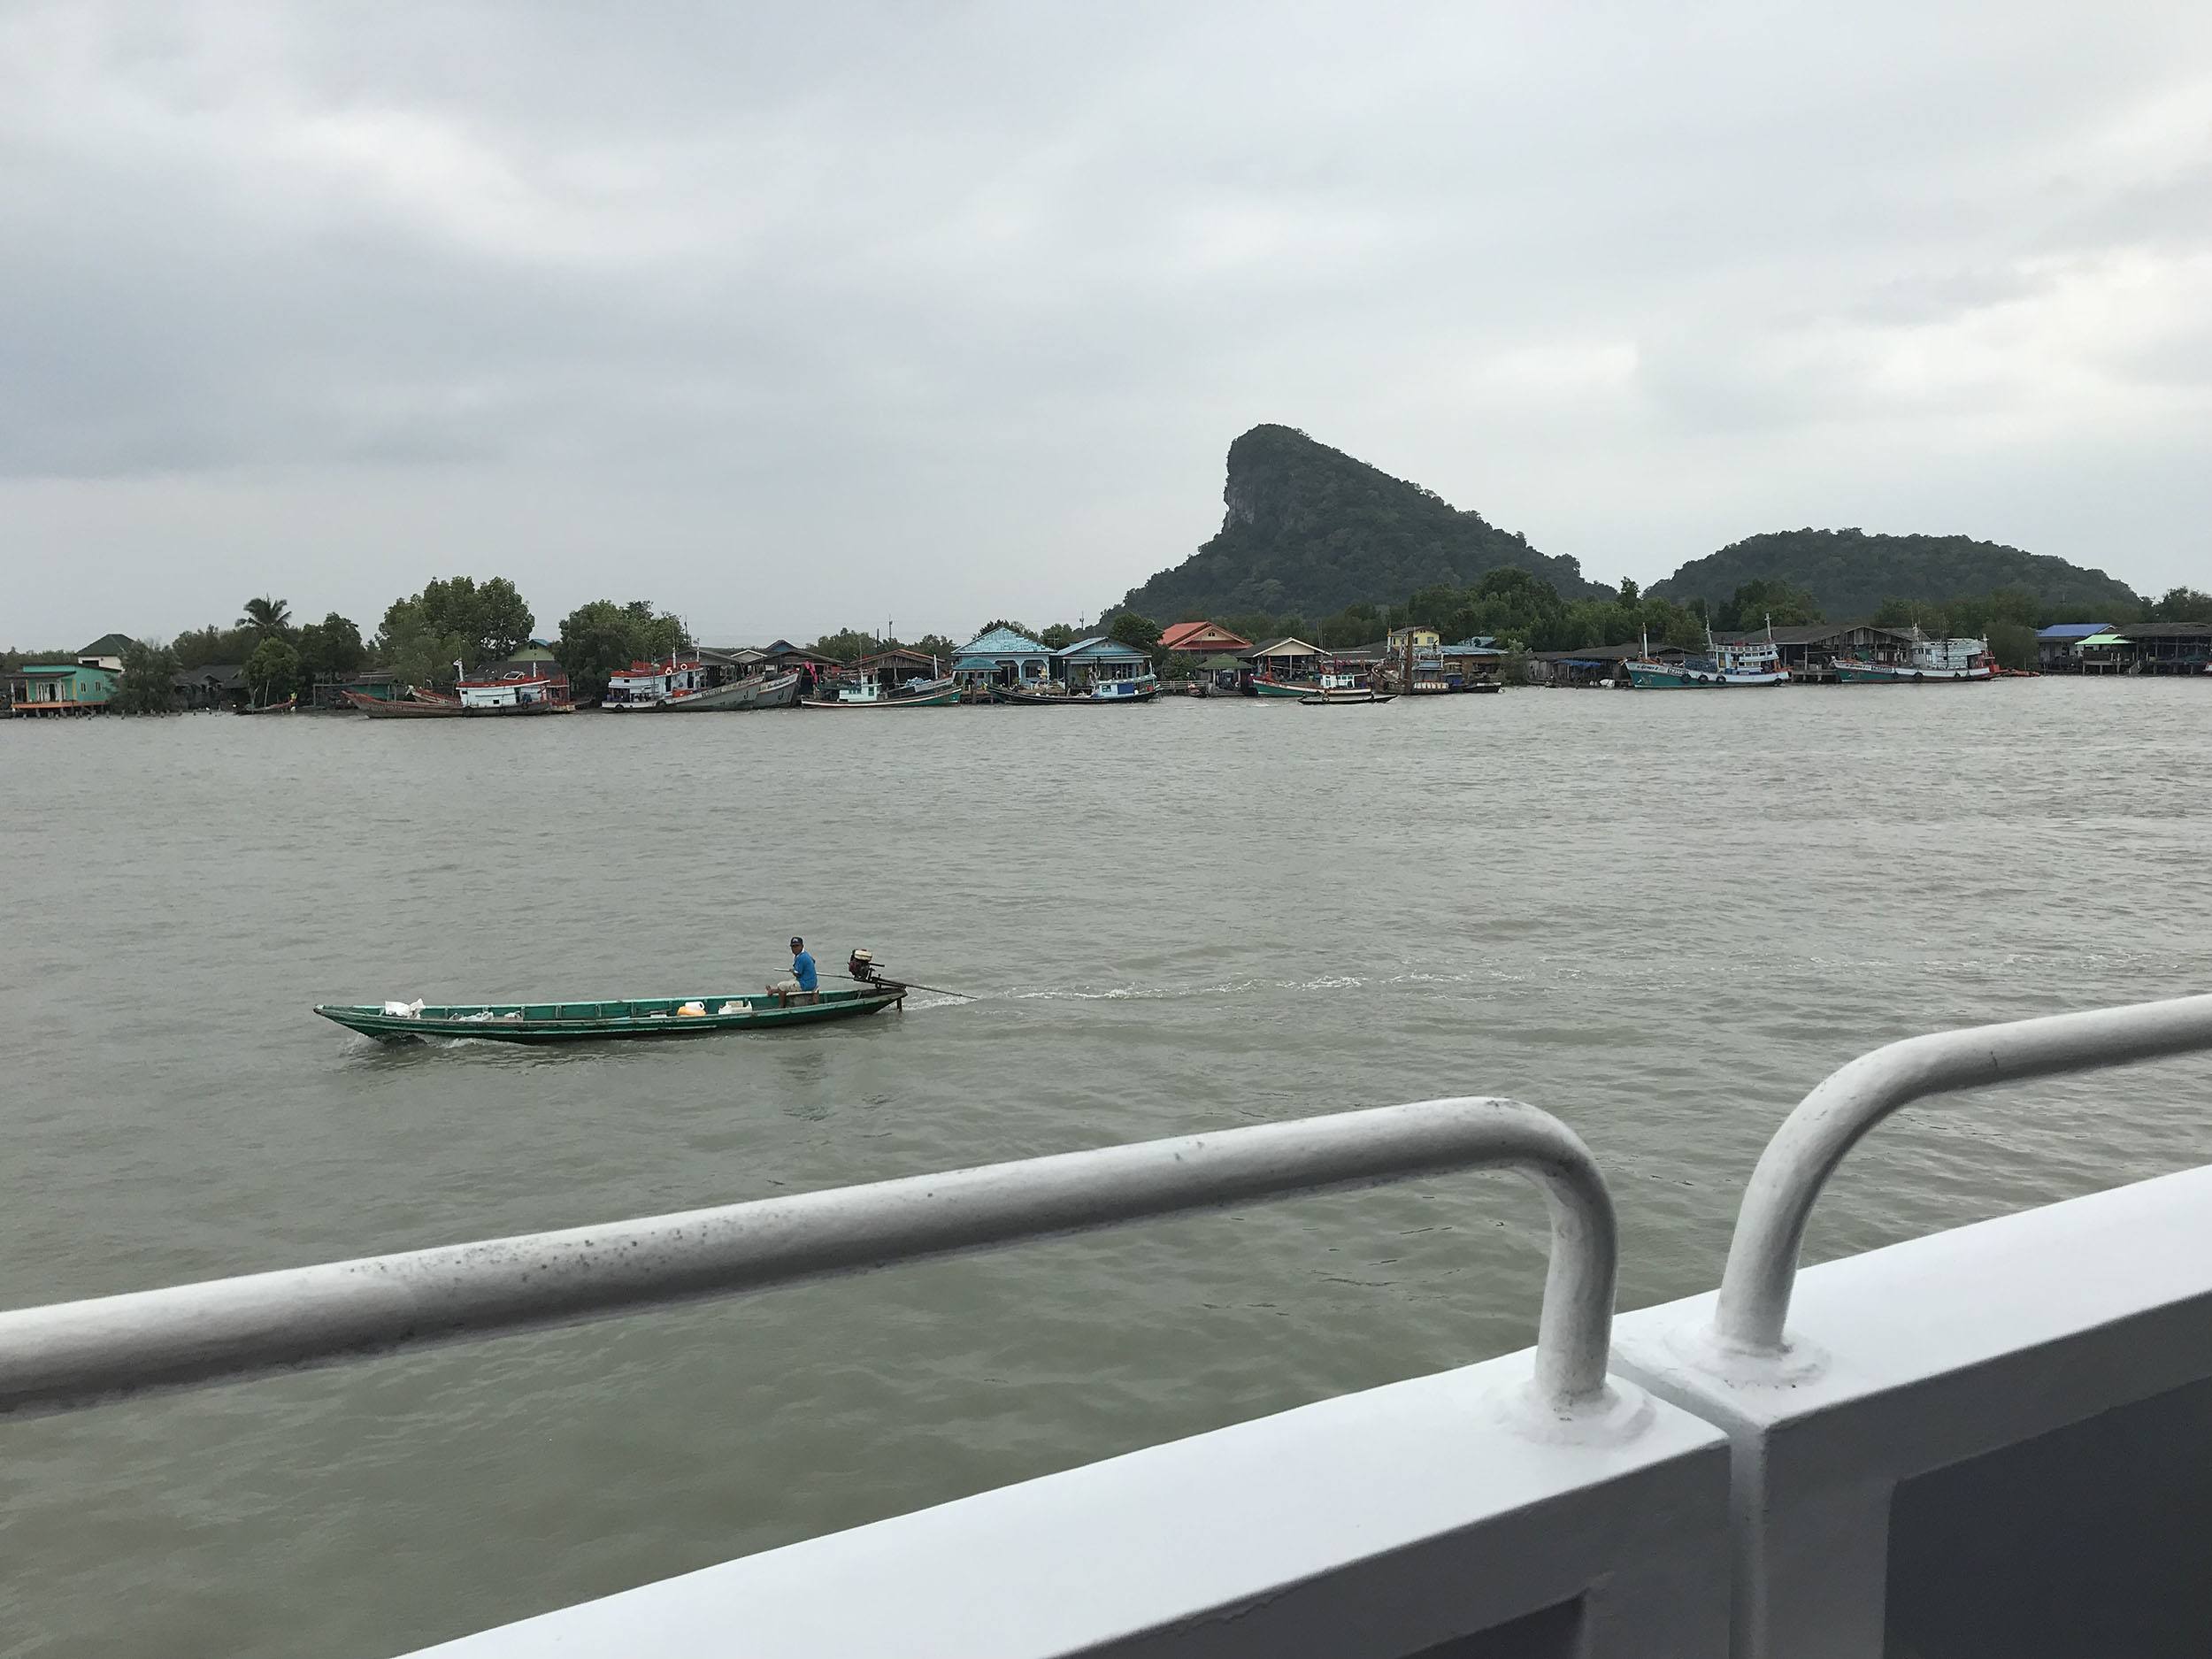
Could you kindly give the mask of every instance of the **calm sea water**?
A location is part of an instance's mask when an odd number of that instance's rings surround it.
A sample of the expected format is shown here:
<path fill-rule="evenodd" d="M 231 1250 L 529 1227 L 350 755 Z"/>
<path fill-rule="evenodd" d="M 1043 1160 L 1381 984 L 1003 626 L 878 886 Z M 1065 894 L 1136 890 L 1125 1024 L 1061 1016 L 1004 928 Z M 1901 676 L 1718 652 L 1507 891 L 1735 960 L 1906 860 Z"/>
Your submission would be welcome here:
<path fill-rule="evenodd" d="M 0 1305 L 20 1305 L 1448 1093 L 1509 1093 L 1558 1111 L 1594 1147 L 1623 1210 L 1624 1307 L 1704 1289 L 1717 1279 L 1741 1179 L 1793 1100 L 1854 1053 L 1923 1029 L 2212 987 L 2212 682 L 2040 680 L 1968 688 L 1796 688 L 1720 698 L 1525 692 L 1331 710 L 1233 701 L 1141 708 L 392 726 L 341 717 L 0 726 L 8 861 L 0 878 Z M 1540 1202 L 1513 1179 L 1471 1177 L 1258 1210 L 0 1428 L 0 1654 L 386 1654 L 716 1561 L 1329 1394 L 1491 1356 L 1532 1340 L 1545 1238 Z M 1815 1219 L 1810 1252 L 1826 1256 L 2200 1162 L 2212 1065 L 2171 1064 L 2128 1074 L 1953 1098 L 1906 1113 L 1852 1157 Z M 780 971 L 795 930 L 829 964 L 864 943 L 896 972 L 979 995 L 861 1023 L 753 1038 L 574 1050 L 377 1047 L 309 1016 L 310 1002 L 741 991 Z"/>

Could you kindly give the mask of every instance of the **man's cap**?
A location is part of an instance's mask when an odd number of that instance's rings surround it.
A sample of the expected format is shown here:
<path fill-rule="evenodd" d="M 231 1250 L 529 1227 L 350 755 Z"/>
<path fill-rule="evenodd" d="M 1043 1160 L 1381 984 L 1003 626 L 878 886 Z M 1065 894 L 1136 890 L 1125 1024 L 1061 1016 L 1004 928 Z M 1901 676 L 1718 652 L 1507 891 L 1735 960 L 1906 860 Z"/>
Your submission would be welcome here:
<path fill-rule="evenodd" d="M 795 949 L 803 947 L 803 941 L 800 936 L 793 935 L 790 941 L 791 946 Z"/>

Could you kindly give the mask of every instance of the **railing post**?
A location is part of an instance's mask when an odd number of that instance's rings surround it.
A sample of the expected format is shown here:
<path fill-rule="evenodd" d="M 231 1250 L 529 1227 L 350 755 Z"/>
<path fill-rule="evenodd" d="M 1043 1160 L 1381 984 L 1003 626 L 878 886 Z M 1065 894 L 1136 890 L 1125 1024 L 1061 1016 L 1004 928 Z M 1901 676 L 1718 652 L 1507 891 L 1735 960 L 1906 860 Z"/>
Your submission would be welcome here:
<path fill-rule="evenodd" d="M 1746 1188 L 1714 1316 L 1713 1339 L 1725 1353 L 1773 1357 L 1785 1351 L 1785 1329 L 1800 1251 L 1810 1212 L 1827 1180 L 1851 1148 L 1878 1123 L 1902 1106 L 1930 1094 L 1994 1083 L 2097 1069 L 2212 1048 L 2212 994 L 1965 1029 L 1904 1040 L 1862 1056 L 1831 1075 L 1803 1099 L 1767 1145 Z"/>

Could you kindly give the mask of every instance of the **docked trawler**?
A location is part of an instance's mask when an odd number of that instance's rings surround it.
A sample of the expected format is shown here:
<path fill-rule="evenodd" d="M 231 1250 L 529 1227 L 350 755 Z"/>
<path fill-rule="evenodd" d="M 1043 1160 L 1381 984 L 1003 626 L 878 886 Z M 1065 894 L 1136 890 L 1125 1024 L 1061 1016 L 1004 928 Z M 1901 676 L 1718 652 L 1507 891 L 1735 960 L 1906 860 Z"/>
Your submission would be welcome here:
<path fill-rule="evenodd" d="M 1643 656 L 1623 664 L 1632 686 L 1639 689 L 1714 687 L 1779 685 L 1788 683 L 1791 674 L 1781 665 L 1778 649 L 1772 640 L 1770 623 L 1767 641 L 1716 644 L 1708 626 L 1706 656 L 1685 658 L 1679 664 L 1651 661 L 1647 637 Z"/>
<path fill-rule="evenodd" d="M 1453 689 L 1440 632 L 1434 628 L 1414 626 L 1390 630 L 1384 642 L 1378 690 L 1386 682 L 1392 692 L 1417 695 L 1444 695 Z"/>
<path fill-rule="evenodd" d="M 673 694 L 657 706 L 664 712 L 724 710 L 749 711 L 796 707 L 799 699 L 800 676 L 793 670 L 777 673 L 758 673 L 703 688 Z"/>
<path fill-rule="evenodd" d="M 1968 682 L 1992 679 L 1993 671 L 1986 639 L 1973 638 L 1927 639 L 1914 628 L 1906 661 L 1900 663 L 1882 663 L 1859 658 L 1837 658 L 1833 664 L 1839 683 L 1885 683 Z"/>
<path fill-rule="evenodd" d="M 516 672 L 493 678 L 459 680 L 456 687 L 464 711 L 518 710 L 541 705 L 569 707 L 566 681 L 546 672 Z"/>
<path fill-rule="evenodd" d="M 608 711 L 636 711 L 656 709 L 678 697 L 695 694 L 705 687 L 704 667 L 697 658 L 681 658 L 672 655 L 666 663 L 633 662 L 627 669 L 610 675 L 607 689 L 600 706 Z"/>
<path fill-rule="evenodd" d="M 341 694 L 349 704 L 373 719 L 483 718 L 561 714 L 573 712 L 567 677 L 557 670 L 530 668 L 457 680 L 454 694 L 417 693 L 406 699 L 386 700 L 348 690 Z"/>
<path fill-rule="evenodd" d="M 887 691 L 874 678 L 844 679 L 826 687 L 826 695 L 801 698 L 802 706 L 810 709 L 872 709 L 950 706 L 958 701 L 959 688 L 956 679 L 948 676 L 933 680 L 915 680 Z"/>
<path fill-rule="evenodd" d="M 1323 674 L 1317 687 L 1300 701 L 1303 706 L 1332 706 L 1340 704 L 1367 704 L 1388 703 L 1396 695 L 1395 692 L 1377 689 L 1363 672 L 1333 672 Z"/>

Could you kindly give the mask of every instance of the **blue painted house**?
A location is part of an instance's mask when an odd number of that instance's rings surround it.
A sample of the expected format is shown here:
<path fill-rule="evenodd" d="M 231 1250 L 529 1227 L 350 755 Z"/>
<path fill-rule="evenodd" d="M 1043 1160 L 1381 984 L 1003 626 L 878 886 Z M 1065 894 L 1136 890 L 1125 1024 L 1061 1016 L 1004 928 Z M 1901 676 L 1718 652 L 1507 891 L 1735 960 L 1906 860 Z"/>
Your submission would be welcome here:
<path fill-rule="evenodd" d="M 1055 653 L 1040 642 L 1013 629 L 1002 626 L 989 630 L 958 649 L 953 666 L 953 673 L 964 687 L 1040 681 L 1048 677 Z"/>
<path fill-rule="evenodd" d="M 1153 672 L 1152 659 L 1147 652 L 1103 635 L 1095 635 L 1075 641 L 1052 654 L 1051 676 L 1075 686 L 1132 679 Z"/>

